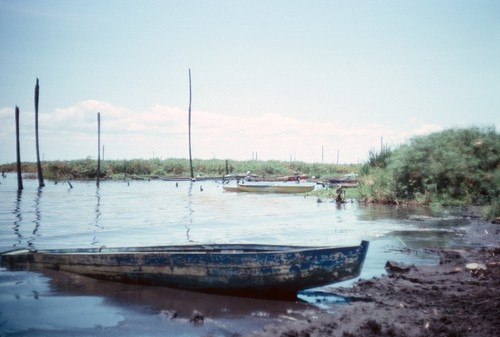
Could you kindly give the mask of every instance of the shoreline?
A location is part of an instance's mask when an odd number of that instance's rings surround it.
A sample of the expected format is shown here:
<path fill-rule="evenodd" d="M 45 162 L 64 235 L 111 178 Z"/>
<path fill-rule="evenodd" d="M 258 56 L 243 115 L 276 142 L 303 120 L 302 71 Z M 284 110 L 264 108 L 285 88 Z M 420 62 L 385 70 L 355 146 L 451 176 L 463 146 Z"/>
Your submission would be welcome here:
<path fill-rule="evenodd" d="M 435 248 L 440 257 L 439 265 L 432 266 L 401 265 L 396 261 L 388 262 L 386 269 L 388 274 L 368 280 L 359 280 L 350 288 L 335 287 L 329 288 L 329 292 L 346 298 L 350 304 L 334 306 L 334 313 L 324 313 L 282 326 L 268 326 L 261 332 L 251 335 L 255 337 L 268 337 L 272 336 L 291 337 L 318 337 L 322 336 L 343 337 L 396 336 L 400 337 L 413 336 L 471 337 L 500 335 L 500 308 L 498 304 L 500 299 L 500 225 L 477 220 L 473 220 L 460 240 L 464 248 L 459 249 Z"/>

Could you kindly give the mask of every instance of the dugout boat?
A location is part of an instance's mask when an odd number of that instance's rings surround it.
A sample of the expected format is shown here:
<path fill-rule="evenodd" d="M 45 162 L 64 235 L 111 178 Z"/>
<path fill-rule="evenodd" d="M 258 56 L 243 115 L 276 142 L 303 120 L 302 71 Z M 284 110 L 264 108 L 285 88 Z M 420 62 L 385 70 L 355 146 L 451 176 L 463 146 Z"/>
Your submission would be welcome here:
<path fill-rule="evenodd" d="M 13 269 L 50 269 L 61 270 L 100 279 L 121 282 L 174 288 L 239 296 L 289 300 L 295 300 L 298 291 L 322 286 L 357 277 L 361 271 L 369 245 L 368 241 L 363 241 L 357 246 L 335 247 L 317 247 L 251 244 L 191 245 L 144 247 L 60 249 L 40 250 L 16 249 L 1 254 L 1 265 Z"/>

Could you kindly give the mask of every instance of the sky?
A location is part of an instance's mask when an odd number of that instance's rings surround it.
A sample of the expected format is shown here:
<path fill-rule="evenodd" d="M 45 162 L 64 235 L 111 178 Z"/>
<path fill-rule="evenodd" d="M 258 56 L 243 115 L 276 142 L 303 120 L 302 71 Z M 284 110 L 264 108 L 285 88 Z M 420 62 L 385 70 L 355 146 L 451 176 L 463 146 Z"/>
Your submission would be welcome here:
<path fill-rule="evenodd" d="M 275 0 L 181 0 L 177 1 L 129 0 L 0 0 L 0 164 L 16 161 L 15 106 L 20 108 L 20 144 L 22 161 L 36 161 L 34 90 L 37 77 L 40 85 L 39 126 L 41 160 L 64 160 L 97 158 L 97 112 L 101 120 L 101 144 L 104 148 L 104 159 L 188 158 L 189 70 L 191 74 L 192 155 L 198 159 L 267 160 L 295 160 L 314 163 L 363 163 L 371 151 L 379 150 L 381 145 L 395 147 L 415 137 L 450 128 L 480 127 L 500 129 L 500 0 L 409 0 L 405 1 Z"/>

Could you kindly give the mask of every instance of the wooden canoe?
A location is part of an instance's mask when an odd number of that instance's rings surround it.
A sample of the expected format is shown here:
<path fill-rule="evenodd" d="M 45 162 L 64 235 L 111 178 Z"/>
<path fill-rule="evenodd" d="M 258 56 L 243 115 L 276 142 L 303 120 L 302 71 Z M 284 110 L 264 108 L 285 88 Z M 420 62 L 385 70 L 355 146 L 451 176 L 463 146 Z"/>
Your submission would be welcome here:
<path fill-rule="evenodd" d="M 363 240 L 359 246 L 339 247 L 314 247 L 271 245 L 244 244 L 202 245 L 116 248 L 63 249 L 30 251 L 26 249 L 13 250 L 1 254 L 1 262 L 3 266 L 14 269 L 53 269 L 66 271 L 101 279 L 121 282 L 161 286 L 205 292 L 242 296 L 294 300 L 298 291 L 326 285 L 353 278 L 359 275 L 366 255 L 369 243 Z"/>
<path fill-rule="evenodd" d="M 249 192 L 281 193 L 303 193 L 310 192 L 315 189 L 316 183 L 308 183 L 286 182 L 257 181 L 246 182 L 238 183 L 236 187 L 232 186 L 223 186 L 224 190 L 228 191 Z"/>

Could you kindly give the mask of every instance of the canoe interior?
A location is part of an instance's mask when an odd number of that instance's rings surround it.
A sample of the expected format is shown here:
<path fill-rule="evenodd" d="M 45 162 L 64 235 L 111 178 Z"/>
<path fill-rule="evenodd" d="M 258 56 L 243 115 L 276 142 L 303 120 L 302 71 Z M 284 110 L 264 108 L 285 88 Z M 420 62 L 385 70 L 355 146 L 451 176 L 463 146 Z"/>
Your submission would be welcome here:
<path fill-rule="evenodd" d="M 98 254 L 121 253 L 200 253 L 209 254 L 220 253 L 224 254 L 233 253 L 239 253 L 278 252 L 299 250 L 314 250 L 323 249 L 329 247 L 315 246 L 299 246 L 277 245 L 245 244 L 208 244 L 206 245 L 184 245 L 162 246 L 128 247 L 108 247 L 104 246 L 92 248 L 49 249 L 47 250 L 29 250 L 24 248 L 12 250 L 2 253 L 2 256 L 30 253 L 65 254 Z"/>

